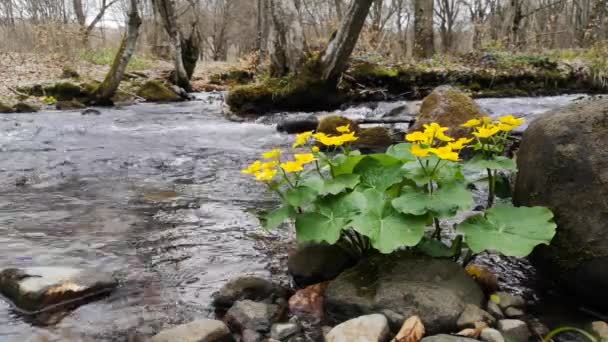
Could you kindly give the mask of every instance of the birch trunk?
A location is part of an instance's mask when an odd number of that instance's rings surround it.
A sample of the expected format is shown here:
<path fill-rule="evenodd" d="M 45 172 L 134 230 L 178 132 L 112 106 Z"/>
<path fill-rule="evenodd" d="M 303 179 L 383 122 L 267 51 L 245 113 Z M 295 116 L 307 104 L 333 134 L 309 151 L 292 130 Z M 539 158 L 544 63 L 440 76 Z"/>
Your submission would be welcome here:
<path fill-rule="evenodd" d="M 434 46 L 434 30 L 433 26 L 434 6 L 434 0 L 414 0 L 414 28 L 415 34 L 414 55 L 419 58 L 429 58 L 433 56 L 435 51 Z"/>

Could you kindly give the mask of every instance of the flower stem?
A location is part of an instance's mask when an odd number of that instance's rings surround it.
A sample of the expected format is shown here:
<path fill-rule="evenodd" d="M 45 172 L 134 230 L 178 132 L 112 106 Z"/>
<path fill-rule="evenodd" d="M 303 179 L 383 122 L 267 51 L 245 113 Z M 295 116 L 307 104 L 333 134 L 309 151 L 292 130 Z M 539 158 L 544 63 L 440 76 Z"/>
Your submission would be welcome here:
<path fill-rule="evenodd" d="M 488 177 L 488 181 L 489 189 L 487 203 L 487 209 L 491 208 L 493 206 L 494 202 L 495 195 L 496 179 L 496 175 L 492 170 L 488 168 L 487 171 Z"/>

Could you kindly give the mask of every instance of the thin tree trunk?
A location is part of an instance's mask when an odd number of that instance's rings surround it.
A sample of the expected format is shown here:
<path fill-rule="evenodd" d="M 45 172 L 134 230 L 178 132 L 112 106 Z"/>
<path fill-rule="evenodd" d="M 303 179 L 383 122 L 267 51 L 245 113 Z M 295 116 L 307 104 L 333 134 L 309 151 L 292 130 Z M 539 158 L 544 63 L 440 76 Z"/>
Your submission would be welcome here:
<path fill-rule="evenodd" d="M 85 27 L 86 23 L 86 19 L 83 7 L 82 0 L 73 0 L 73 2 L 74 12 L 78 23 L 81 27 Z"/>
<path fill-rule="evenodd" d="M 354 0 L 345 14 L 338 30 L 321 56 L 320 61 L 321 78 L 326 81 L 332 82 L 336 82 L 342 73 L 347 68 L 348 60 L 354 49 L 371 7 L 374 0 Z"/>
<path fill-rule="evenodd" d="M 115 57 L 112 65 L 104 80 L 94 92 L 92 101 L 97 104 L 112 104 L 111 99 L 116 92 L 124 75 L 129 62 L 135 50 L 137 41 L 139 36 L 139 31 L 142 21 L 138 12 L 138 0 L 130 0 L 130 7 L 127 24 L 127 30 L 123 38 L 119 49 Z"/>
<path fill-rule="evenodd" d="M 178 28 L 174 0 L 154 0 L 153 2 L 156 7 L 161 18 L 165 29 L 171 40 L 173 45 L 174 61 L 175 72 L 174 73 L 174 83 L 178 86 L 183 88 L 188 92 L 192 91 L 188 74 L 184 65 L 182 47 L 182 39 L 181 34 Z"/>
<path fill-rule="evenodd" d="M 306 49 L 303 30 L 297 8 L 292 0 L 268 0 L 268 7 L 271 26 L 268 43 L 271 62 L 270 71 L 271 75 L 275 77 L 285 76 L 289 73 L 297 73 L 300 67 L 305 60 L 306 53 Z"/>
<path fill-rule="evenodd" d="M 433 56 L 435 51 L 434 44 L 434 31 L 433 26 L 434 4 L 434 0 L 414 0 L 414 28 L 415 34 L 414 55 L 419 58 L 429 58 Z"/>
<path fill-rule="evenodd" d="M 337 19 L 340 21 L 341 21 L 343 16 L 342 5 L 342 0 L 334 0 L 335 7 Z"/>

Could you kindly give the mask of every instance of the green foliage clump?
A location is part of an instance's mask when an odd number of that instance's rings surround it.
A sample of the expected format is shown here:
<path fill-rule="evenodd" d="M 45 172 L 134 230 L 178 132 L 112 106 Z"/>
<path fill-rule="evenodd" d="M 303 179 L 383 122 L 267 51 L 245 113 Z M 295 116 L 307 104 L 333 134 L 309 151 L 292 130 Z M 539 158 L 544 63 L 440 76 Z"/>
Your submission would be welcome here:
<path fill-rule="evenodd" d="M 294 220 L 298 240 L 302 242 L 323 242 L 342 245 L 355 254 L 363 255 L 372 248 L 386 254 L 405 247 L 436 257 L 459 258 L 464 247 L 476 253 L 486 250 L 494 250 L 510 256 L 526 257 L 539 244 L 549 244 L 555 233 L 552 211 L 543 207 L 516 207 L 506 204 L 494 205 L 497 171 L 502 170 L 516 170 L 515 162 L 502 155 L 512 130 L 524 121 L 508 115 L 493 123 L 489 118 L 473 119 L 462 126 L 473 129 L 472 137 L 455 140 L 444 133 L 448 128 L 434 123 L 425 126 L 424 130 L 408 134 L 406 139 L 411 142 L 392 145 L 383 153 L 364 155 L 350 147 L 360 139 L 348 124 L 335 128 L 336 134 L 306 132 L 297 136 L 293 148 L 309 146 L 309 153 L 295 154 L 291 160 L 284 159 L 280 148 L 261 155 L 263 159 L 255 162 L 242 172 L 251 175 L 279 194 L 282 200 L 282 206 L 261 216 L 262 224 L 268 229 L 274 229 L 284 222 Z M 454 237 L 450 246 L 444 243 L 440 220 L 453 219 L 460 212 L 470 210 L 474 203 L 473 196 L 468 186 L 471 181 L 470 175 L 487 172 L 489 192 L 487 211 L 470 217 L 457 225 L 458 236 Z M 463 149 L 475 150 L 477 155 L 465 163 L 458 156 Z M 319 143 L 325 147 L 325 153 L 318 148 Z"/>
<path fill-rule="evenodd" d="M 81 58 L 93 64 L 98 65 L 110 66 L 113 62 L 116 55 L 117 50 L 103 49 L 104 50 L 90 51 L 86 51 L 81 54 Z M 135 55 L 130 58 L 128 69 L 131 70 L 144 70 L 149 68 L 150 64 L 147 60 L 136 55 Z"/>
<path fill-rule="evenodd" d="M 50 85 L 44 87 L 44 94 L 47 96 L 53 97 L 57 100 L 62 101 L 66 101 L 82 97 L 85 95 L 83 91 L 80 86 L 69 82 L 61 82 Z"/>

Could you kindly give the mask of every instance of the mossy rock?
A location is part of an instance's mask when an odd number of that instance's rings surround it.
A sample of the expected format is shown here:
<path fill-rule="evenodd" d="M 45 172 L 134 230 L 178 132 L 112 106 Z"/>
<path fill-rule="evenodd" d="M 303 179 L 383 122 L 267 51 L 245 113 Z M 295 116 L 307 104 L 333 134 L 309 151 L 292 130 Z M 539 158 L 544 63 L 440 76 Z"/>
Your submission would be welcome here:
<path fill-rule="evenodd" d="M 12 107 L 9 106 L 4 103 L 0 102 L 0 113 L 12 113 L 13 111 Z"/>
<path fill-rule="evenodd" d="M 13 112 L 18 113 L 30 113 L 37 112 L 41 109 L 35 105 L 26 103 L 24 102 L 19 102 L 13 106 Z"/>
<path fill-rule="evenodd" d="M 21 93 L 30 96 L 34 96 L 38 97 L 45 96 L 45 94 L 43 86 L 39 84 L 34 84 L 36 85 L 30 85 L 18 86 L 17 85 L 16 90 Z"/>
<path fill-rule="evenodd" d="M 69 82 L 60 82 L 44 87 L 44 92 L 46 96 L 51 96 L 55 97 L 59 101 L 68 101 L 86 96 L 85 92 L 84 92 L 80 86 Z"/>
<path fill-rule="evenodd" d="M 358 125 L 354 121 L 342 116 L 332 115 L 321 118 L 317 127 L 316 131 L 320 133 L 324 133 L 328 135 L 339 135 L 343 134 L 337 131 L 337 127 L 348 125 L 350 125 L 351 131 L 358 133 L 360 129 Z"/>
<path fill-rule="evenodd" d="M 242 85 L 250 83 L 254 80 L 254 76 L 251 72 L 244 70 L 236 69 L 232 69 L 223 73 L 213 74 L 209 76 L 209 84 L 222 85 L 228 84 L 231 85 Z"/>
<path fill-rule="evenodd" d="M 148 81 L 142 84 L 137 91 L 137 95 L 143 98 L 147 101 L 152 102 L 170 102 L 183 101 L 182 97 L 181 97 L 162 82 L 157 80 L 151 80 L 153 81 Z"/>
<path fill-rule="evenodd" d="M 377 126 L 379 127 L 360 128 L 358 134 L 357 133 L 358 139 L 354 144 L 354 147 L 363 150 L 369 150 L 375 152 L 383 152 L 390 146 L 394 143 L 389 129 L 385 127 Z"/>
<path fill-rule="evenodd" d="M 456 138 L 466 137 L 471 135 L 471 129 L 459 126 L 471 119 L 479 119 L 486 115 L 476 103 L 465 93 L 450 86 L 442 86 L 437 88 L 423 100 L 419 114 L 414 125 L 410 128 L 410 132 L 424 130 L 423 125 L 435 122 L 450 129 L 446 133 L 450 136 Z"/>
<path fill-rule="evenodd" d="M 83 91 L 86 95 L 88 97 L 90 97 L 97 89 L 101 83 L 102 82 L 96 81 L 88 81 L 90 82 L 85 82 L 80 84 L 80 86 Z"/>
<path fill-rule="evenodd" d="M 70 100 L 68 101 L 57 101 L 56 105 L 55 106 L 57 110 L 68 110 L 81 109 L 86 108 L 85 104 L 82 103 L 76 100 Z"/>
<path fill-rule="evenodd" d="M 66 79 L 71 79 L 69 78 L 77 79 L 80 77 L 79 73 L 75 70 L 69 67 L 64 67 L 60 76 L 61 78 Z"/>

